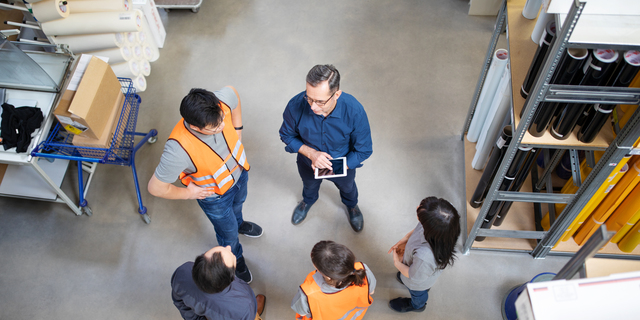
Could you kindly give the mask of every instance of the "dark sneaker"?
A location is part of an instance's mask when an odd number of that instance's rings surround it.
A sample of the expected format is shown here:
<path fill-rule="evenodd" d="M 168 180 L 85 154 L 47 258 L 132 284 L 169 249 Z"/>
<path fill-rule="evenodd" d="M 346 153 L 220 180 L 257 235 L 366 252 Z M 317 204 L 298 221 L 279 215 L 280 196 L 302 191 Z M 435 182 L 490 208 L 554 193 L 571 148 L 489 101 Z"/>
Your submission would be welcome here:
<path fill-rule="evenodd" d="M 391 300 L 389 303 L 389 307 L 395 311 L 398 312 L 402 313 L 411 312 L 421 312 L 425 310 L 426 308 L 426 302 L 425 304 L 422 308 L 416 309 L 412 306 L 411 299 L 412 298 L 400 298 L 402 297 Z"/>
<path fill-rule="evenodd" d="M 252 279 L 252 275 L 245 262 L 244 257 L 239 257 L 241 258 L 237 259 L 235 275 L 240 279 L 244 281 L 248 284 L 251 283 Z"/>
<path fill-rule="evenodd" d="M 348 216 L 349 222 L 352 228 L 355 232 L 361 232 L 363 228 L 363 218 L 362 213 L 357 205 L 356 206 L 352 208 L 348 208 Z"/>
<path fill-rule="evenodd" d="M 301 223 L 306 217 L 308 212 L 312 205 L 307 205 L 304 201 L 300 201 L 299 203 L 294 210 L 291 220 L 291 221 L 293 225 L 297 225 Z"/>
<path fill-rule="evenodd" d="M 255 238 L 261 237 L 263 233 L 263 229 L 255 223 L 247 221 L 244 221 L 240 226 L 238 229 L 238 233 L 244 235 L 248 237 Z"/>

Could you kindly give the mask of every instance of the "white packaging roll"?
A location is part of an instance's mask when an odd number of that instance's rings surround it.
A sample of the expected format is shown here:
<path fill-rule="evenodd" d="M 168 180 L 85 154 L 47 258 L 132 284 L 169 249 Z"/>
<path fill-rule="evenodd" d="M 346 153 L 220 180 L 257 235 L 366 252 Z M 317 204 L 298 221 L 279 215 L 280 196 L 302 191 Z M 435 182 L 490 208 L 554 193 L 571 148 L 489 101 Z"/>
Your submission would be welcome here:
<path fill-rule="evenodd" d="M 134 79 L 132 79 L 133 81 L 133 85 L 136 89 L 137 92 L 143 92 L 146 90 L 147 86 L 146 78 L 142 75 L 140 75 Z"/>
<path fill-rule="evenodd" d="M 80 53 L 92 51 L 108 49 L 116 47 L 121 47 L 123 44 L 123 37 L 121 33 L 107 33 L 103 34 L 93 34 L 69 36 L 62 36 L 52 37 L 56 44 L 65 44 L 69 45 L 70 49 L 73 53 Z"/>
<path fill-rule="evenodd" d="M 531 36 L 532 41 L 537 44 L 539 44 L 539 42 L 546 27 L 551 20 L 554 19 L 555 15 L 553 14 L 548 14 L 544 11 L 546 10 L 541 10 L 533 30 Z"/>
<path fill-rule="evenodd" d="M 142 23 L 142 13 L 138 10 L 133 10 L 128 12 L 108 12 L 71 14 L 65 19 L 56 20 L 47 22 L 41 24 L 43 32 L 49 36 L 56 35 L 72 35 L 96 33 L 134 32 L 140 31 Z"/>
<path fill-rule="evenodd" d="M 119 12 L 132 10 L 129 1 L 130 0 L 69 0 L 69 5 L 72 9 L 74 13 L 103 12 Z"/>
<path fill-rule="evenodd" d="M 148 43 L 144 43 L 146 44 L 143 47 L 143 54 L 146 60 L 152 62 L 156 61 L 159 57 L 159 49 L 156 47 Z"/>
<path fill-rule="evenodd" d="M 33 15 L 40 23 L 51 21 L 67 18 L 69 15 L 69 6 L 67 5 L 67 1 L 59 0 L 47 0 L 32 4 L 32 9 Z"/>
<path fill-rule="evenodd" d="M 138 61 L 135 59 L 129 60 L 131 61 L 111 65 L 111 67 L 116 76 L 119 77 L 134 79 L 141 74 L 140 70 L 140 66 L 138 65 Z"/>
<path fill-rule="evenodd" d="M 87 52 L 87 54 L 97 56 L 106 57 L 109 59 L 108 62 L 111 65 L 129 61 L 133 59 L 133 55 L 131 51 L 130 47 L 126 46 L 118 49 L 118 47 L 114 48 L 96 51 Z"/>
<path fill-rule="evenodd" d="M 118 32 L 120 33 L 115 33 L 116 43 L 116 44 L 118 47 L 122 47 L 128 44 L 126 42 L 126 38 L 124 34 L 125 33 Z"/>
<path fill-rule="evenodd" d="M 477 142 L 478 139 L 487 114 L 490 108 L 492 100 L 505 69 L 508 61 L 508 51 L 505 49 L 497 49 L 494 54 L 483 86 L 477 103 L 473 117 L 468 130 L 467 137 L 468 141 L 473 142 Z"/>
<path fill-rule="evenodd" d="M 488 113 L 476 146 L 476 152 L 472 161 L 472 167 L 477 170 L 482 170 L 485 166 L 493 146 L 499 135 L 504 120 L 509 110 L 512 101 L 511 78 L 509 67 L 507 66 L 504 71 L 496 92 L 492 100 L 491 107 Z"/>
<path fill-rule="evenodd" d="M 531 20 L 536 18 L 542 4 L 542 0 L 527 0 L 523 9 L 522 14 L 524 17 Z"/>
<path fill-rule="evenodd" d="M 143 30 L 139 32 L 136 33 L 137 39 L 139 44 L 144 44 L 147 40 L 147 35 L 144 30 L 144 27 Z"/>
<path fill-rule="evenodd" d="M 137 60 L 141 60 L 145 59 L 142 48 L 142 46 L 138 45 L 134 45 L 136 46 L 132 46 L 133 55 Z"/>
<path fill-rule="evenodd" d="M 138 45 L 138 42 L 136 34 L 138 32 L 129 32 L 125 33 L 127 43 L 132 47 Z"/>
<path fill-rule="evenodd" d="M 145 60 L 144 60 L 139 61 L 139 63 L 142 76 L 143 75 L 146 77 L 150 75 L 150 74 L 151 67 L 149 61 Z"/>

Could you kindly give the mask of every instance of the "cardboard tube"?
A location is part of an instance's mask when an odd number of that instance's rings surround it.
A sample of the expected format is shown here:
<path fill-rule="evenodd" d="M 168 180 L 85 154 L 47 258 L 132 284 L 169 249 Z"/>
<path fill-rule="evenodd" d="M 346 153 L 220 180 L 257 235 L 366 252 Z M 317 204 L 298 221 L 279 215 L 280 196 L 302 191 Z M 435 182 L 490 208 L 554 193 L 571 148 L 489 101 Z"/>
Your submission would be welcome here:
<path fill-rule="evenodd" d="M 121 33 L 107 33 L 103 34 L 92 34 L 68 36 L 62 36 L 52 37 L 56 44 L 67 44 L 72 52 L 79 53 L 108 49 L 117 47 L 121 47 L 125 44 L 122 42 L 123 38 Z"/>
<path fill-rule="evenodd" d="M 126 12 L 107 12 L 87 13 L 71 14 L 65 19 L 56 20 L 47 22 L 41 24 L 43 30 L 48 36 L 56 35 L 60 36 L 99 33 L 132 32 L 136 32 L 141 30 L 142 18 L 142 12 L 138 10 L 133 10 Z"/>
<path fill-rule="evenodd" d="M 67 5 L 67 1 L 59 0 L 48 0 L 32 4 L 32 9 L 33 15 L 40 23 L 51 21 L 67 18 L 69 15 L 69 6 Z"/>

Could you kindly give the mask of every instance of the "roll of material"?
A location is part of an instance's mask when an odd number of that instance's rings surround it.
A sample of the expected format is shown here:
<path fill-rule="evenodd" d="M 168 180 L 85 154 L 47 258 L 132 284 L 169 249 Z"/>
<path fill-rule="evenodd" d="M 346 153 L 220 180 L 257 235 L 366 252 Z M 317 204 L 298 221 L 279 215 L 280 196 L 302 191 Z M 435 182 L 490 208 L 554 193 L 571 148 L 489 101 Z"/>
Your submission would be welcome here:
<path fill-rule="evenodd" d="M 482 204 L 487 195 L 490 184 L 493 180 L 498 168 L 498 167 L 502 160 L 512 137 L 512 126 L 504 126 L 500 136 L 493 147 L 490 157 L 479 182 L 470 200 L 470 205 L 474 208 L 479 208 Z"/>
<path fill-rule="evenodd" d="M 591 56 L 589 57 L 582 70 L 584 75 L 578 85 L 597 86 L 603 84 L 608 80 L 615 67 L 615 63 L 618 58 L 618 53 L 610 49 L 594 49 Z M 553 122 L 553 124 L 550 128 L 550 132 L 553 137 L 560 140 L 564 140 L 568 138 L 585 110 L 591 104 L 567 104 L 558 111 L 558 115 Z"/>
<path fill-rule="evenodd" d="M 133 55 L 135 59 L 142 60 L 146 59 L 145 58 L 143 52 L 142 46 L 138 45 L 134 45 L 136 46 L 132 46 Z"/>
<path fill-rule="evenodd" d="M 130 61 L 111 65 L 111 67 L 116 76 L 125 78 L 136 79 L 141 73 L 140 67 L 137 60 L 133 59 Z"/>
<path fill-rule="evenodd" d="M 139 44 L 144 44 L 147 40 L 147 35 L 144 30 L 144 27 L 143 30 L 136 33 L 137 40 Z"/>
<path fill-rule="evenodd" d="M 149 62 L 150 61 L 144 60 L 139 61 L 139 62 L 141 73 L 143 76 L 147 77 L 150 75 L 151 67 Z"/>
<path fill-rule="evenodd" d="M 137 32 L 126 32 L 128 33 L 124 33 L 126 37 L 126 40 L 129 45 L 133 47 L 141 44 L 138 41 Z"/>
<path fill-rule="evenodd" d="M 563 55 L 550 83 L 557 84 L 570 84 L 575 75 L 579 73 L 583 64 L 586 60 L 588 53 L 587 49 L 573 48 L 569 48 Z M 535 137 L 541 137 L 546 131 L 550 122 L 552 119 L 559 103 L 551 102 L 542 102 L 537 109 L 528 130 L 531 135 Z M 524 108 L 521 111 L 520 116 L 522 119 Z"/>
<path fill-rule="evenodd" d="M 51 21 L 40 24 L 44 33 L 50 36 L 57 35 L 61 36 L 98 33 L 135 32 L 141 30 L 142 18 L 142 13 L 138 9 L 126 12 L 109 12 L 87 13 L 71 14 L 65 19 Z"/>
<path fill-rule="evenodd" d="M 159 57 L 159 49 L 154 45 L 156 44 L 149 43 L 152 41 L 149 41 L 143 45 L 143 55 L 145 59 L 151 62 L 155 62 Z"/>
<path fill-rule="evenodd" d="M 468 130 L 467 137 L 468 141 L 473 142 L 477 142 L 491 104 L 492 100 L 508 62 L 508 51 L 505 49 L 497 49 L 494 54 L 483 86 L 476 106 L 475 111 Z"/>
<path fill-rule="evenodd" d="M 629 87 L 636 76 L 640 70 L 640 51 L 631 50 L 625 52 L 623 56 L 623 60 L 619 63 L 610 80 L 610 85 L 616 87 Z"/>
<path fill-rule="evenodd" d="M 143 92 L 146 90 L 147 86 L 146 78 L 142 75 L 140 75 L 134 79 L 133 80 L 133 84 L 136 89 L 137 92 Z"/>
<path fill-rule="evenodd" d="M 531 35 L 531 38 L 534 43 L 539 44 L 539 41 L 545 29 L 549 22 L 554 20 L 555 15 L 546 13 L 545 10 L 541 10 Z"/>
<path fill-rule="evenodd" d="M 32 9 L 33 15 L 36 19 L 38 21 L 42 23 L 67 18 L 69 15 L 69 7 L 67 1 L 59 0 L 47 0 L 32 4 Z"/>
<path fill-rule="evenodd" d="M 534 164 L 537 157 L 536 149 L 532 149 L 527 155 L 527 157 L 524 163 L 521 167 L 516 176 L 513 182 L 510 186 L 508 190 L 514 192 L 519 191 L 522 187 Z M 495 220 L 493 224 L 495 226 L 500 226 L 504 220 L 508 213 L 513 202 L 511 201 L 505 201 L 502 206 L 500 210 L 496 215 Z"/>
<path fill-rule="evenodd" d="M 636 224 L 625 236 L 618 244 L 618 247 L 621 251 L 629 253 L 633 252 L 636 247 L 640 244 L 640 223 L 636 223 Z"/>
<path fill-rule="evenodd" d="M 640 219 L 640 187 L 638 184 L 618 207 L 606 222 L 607 229 L 610 231 L 616 231 L 616 234 L 609 240 L 613 243 L 618 243 Z"/>
<path fill-rule="evenodd" d="M 72 9 L 74 14 L 77 13 L 102 12 L 116 12 L 131 11 L 131 6 L 129 0 L 69 0 L 69 4 Z"/>
<path fill-rule="evenodd" d="M 125 44 L 123 42 L 123 37 L 121 33 L 106 33 L 104 34 L 89 34 L 85 35 L 63 36 L 52 37 L 56 44 L 67 44 L 73 53 L 80 53 L 92 51 L 108 49 L 117 47 L 121 47 Z"/>
<path fill-rule="evenodd" d="M 587 114 L 584 124 L 580 128 L 577 134 L 578 140 L 585 143 L 589 143 L 593 142 L 598 134 L 606 123 L 610 116 L 616 105 L 604 104 L 596 104 L 594 105 L 590 105 L 587 107 L 593 109 Z"/>
<path fill-rule="evenodd" d="M 126 46 L 121 48 L 114 48 L 96 51 L 86 52 L 86 54 L 97 56 L 105 57 L 109 58 L 108 63 L 112 65 L 129 61 L 133 59 L 133 55 L 131 51 L 130 47 Z"/>
<path fill-rule="evenodd" d="M 523 9 L 522 14 L 524 17 L 531 20 L 536 18 L 538 15 L 538 13 L 542 4 L 542 0 L 527 0 Z"/>
<path fill-rule="evenodd" d="M 504 72 L 492 101 L 491 106 L 487 114 L 480 136 L 476 145 L 476 152 L 472 161 L 472 167 L 477 170 L 482 170 L 487 162 L 491 150 L 493 146 L 492 142 L 496 141 L 503 123 L 511 104 L 512 93 L 511 86 L 511 74 L 508 66 Z"/>
<path fill-rule="evenodd" d="M 556 28 L 554 21 L 550 21 L 547 25 L 543 33 L 539 42 L 539 45 L 534 56 L 524 81 L 521 87 L 520 93 L 523 98 L 527 98 L 532 87 L 538 77 L 542 65 L 546 59 L 550 46 L 552 45 L 555 38 Z"/>

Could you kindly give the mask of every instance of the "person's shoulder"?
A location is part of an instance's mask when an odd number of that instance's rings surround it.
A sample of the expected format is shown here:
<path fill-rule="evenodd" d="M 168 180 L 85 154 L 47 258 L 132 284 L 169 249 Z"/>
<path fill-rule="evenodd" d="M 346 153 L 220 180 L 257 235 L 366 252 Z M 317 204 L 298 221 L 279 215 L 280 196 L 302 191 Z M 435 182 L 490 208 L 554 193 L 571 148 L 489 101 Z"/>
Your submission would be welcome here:
<path fill-rule="evenodd" d="M 352 95 L 348 93 L 344 92 L 342 92 L 342 93 L 339 100 L 342 100 L 344 104 L 348 105 L 349 106 L 348 110 L 354 112 L 364 112 L 364 108 L 362 104 Z"/>
<path fill-rule="evenodd" d="M 303 99 L 305 94 L 305 91 L 303 91 L 293 96 L 289 101 L 288 105 L 300 105 L 300 101 L 301 103 Z"/>

